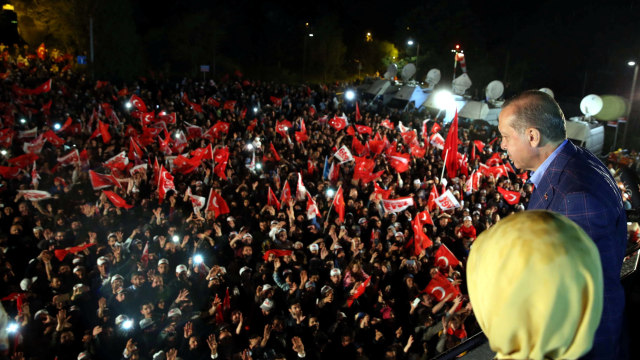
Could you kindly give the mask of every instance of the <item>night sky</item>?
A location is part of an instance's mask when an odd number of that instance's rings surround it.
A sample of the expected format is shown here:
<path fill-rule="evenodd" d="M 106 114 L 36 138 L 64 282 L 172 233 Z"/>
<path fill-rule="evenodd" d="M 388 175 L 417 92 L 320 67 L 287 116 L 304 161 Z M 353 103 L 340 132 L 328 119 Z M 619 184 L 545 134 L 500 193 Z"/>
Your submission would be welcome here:
<path fill-rule="evenodd" d="M 345 67 L 353 66 L 353 60 L 358 57 L 366 32 L 372 32 L 374 39 L 391 41 L 401 53 L 410 52 L 405 43 L 410 37 L 421 43 L 420 54 L 433 60 L 422 71 L 435 67 L 441 70 L 444 82 L 451 81 L 453 62 L 452 48 L 459 43 L 465 51 L 468 73 L 474 82 L 472 95 L 481 95 L 488 81 L 496 79 L 505 82 L 507 95 L 531 88 L 550 87 L 561 101 L 576 103 L 586 94 L 615 94 L 628 97 L 633 71 L 627 64 L 628 59 L 640 59 L 640 4 L 636 0 L 616 1 L 558 1 L 514 2 L 490 0 L 427 1 L 407 0 L 399 2 L 377 0 L 327 1 L 304 2 L 289 0 L 274 2 L 260 2 L 241 0 L 221 3 L 201 0 L 184 1 L 140 0 L 132 3 L 134 23 L 144 42 L 157 41 L 143 51 L 151 60 L 166 57 L 166 52 L 177 51 L 187 57 L 189 49 L 172 50 L 162 43 L 161 29 L 188 23 L 193 16 L 206 10 L 225 29 L 212 31 L 221 39 L 217 51 L 239 61 L 246 60 L 245 73 L 256 58 L 276 58 L 298 50 L 305 32 L 304 23 L 309 22 L 312 28 L 321 18 L 334 17 L 346 48 Z M 300 58 L 287 59 L 290 68 L 301 69 L 295 62 Z M 265 43 L 281 37 L 278 47 Z M 201 39 L 193 38 L 196 47 Z M 384 73 L 384 67 L 379 67 L 380 74 Z M 419 73 L 421 81 L 425 75 Z"/>

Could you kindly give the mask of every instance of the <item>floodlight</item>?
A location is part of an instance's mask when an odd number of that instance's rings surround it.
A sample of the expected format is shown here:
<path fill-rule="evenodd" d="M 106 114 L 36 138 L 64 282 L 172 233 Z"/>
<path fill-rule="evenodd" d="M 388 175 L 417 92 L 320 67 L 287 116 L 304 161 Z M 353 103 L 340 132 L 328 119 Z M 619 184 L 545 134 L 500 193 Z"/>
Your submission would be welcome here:
<path fill-rule="evenodd" d="M 347 90 L 345 93 L 345 99 L 349 101 L 351 101 L 355 99 L 355 92 L 352 90 Z"/>

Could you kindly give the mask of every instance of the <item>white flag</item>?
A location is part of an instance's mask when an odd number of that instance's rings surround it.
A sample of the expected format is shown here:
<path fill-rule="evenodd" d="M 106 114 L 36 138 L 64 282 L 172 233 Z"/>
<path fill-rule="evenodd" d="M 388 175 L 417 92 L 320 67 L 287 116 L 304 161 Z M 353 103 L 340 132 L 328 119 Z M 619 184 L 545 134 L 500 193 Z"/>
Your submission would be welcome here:
<path fill-rule="evenodd" d="M 382 200 L 385 212 L 394 213 L 402 211 L 409 207 L 414 205 L 413 197 L 409 196 L 410 197 L 406 197 L 389 200 Z"/>
<path fill-rule="evenodd" d="M 344 145 L 333 155 L 342 163 L 354 160 L 354 159 L 350 151 L 346 146 L 347 145 Z"/>
<path fill-rule="evenodd" d="M 447 191 L 437 198 L 435 200 L 436 204 L 444 211 L 460 207 L 460 204 L 450 190 L 447 190 Z"/>

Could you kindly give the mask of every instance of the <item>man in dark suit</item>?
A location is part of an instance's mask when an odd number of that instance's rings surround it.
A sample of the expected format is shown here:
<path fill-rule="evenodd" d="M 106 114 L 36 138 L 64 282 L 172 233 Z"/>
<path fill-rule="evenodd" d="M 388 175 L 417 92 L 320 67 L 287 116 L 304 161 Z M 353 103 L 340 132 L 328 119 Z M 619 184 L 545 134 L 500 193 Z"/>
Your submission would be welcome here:
<path fill-rule="evenodd" d="M 620 192 L 609 171 L 594 155 L 587 150 L 576 146 L 566 139 L 565 119 L 562 110 L 552 97 L 540 91 L 527 91 L 505 103 L 499 117 L 499 130 L 502 136 L 501 148 L 506 149 L 516 168 L 533 171 L 530 181 L 535 186 L 527 209 L 546 209 L 565 215 L 579 225 L 597 245 L 601 259 L 604 278 L 604 305 L 602 318 L 595 337 L 593 347 L 585 358 L 594 359 L 619 359 L 627 354 L 627 349 L 623 349 L 623 329 L 624 293 L 620 280 L 620 272 L 627 242 L 626 217 Z"/>

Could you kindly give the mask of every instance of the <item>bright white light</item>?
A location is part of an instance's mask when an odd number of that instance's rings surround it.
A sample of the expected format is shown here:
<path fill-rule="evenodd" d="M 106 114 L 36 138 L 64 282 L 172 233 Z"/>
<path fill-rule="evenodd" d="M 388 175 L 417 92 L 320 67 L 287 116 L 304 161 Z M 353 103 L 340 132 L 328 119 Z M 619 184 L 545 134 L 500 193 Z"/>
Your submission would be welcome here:
<path fill-rule="evenodd" d="M 258 107 L 254 107 L 253 109 L 254 113 L 257 113 L 258 111 Z"/>
<path fill-rule="evenodd" d="M 407 43 L 407 45 L 412 46 L 414 43 L 414 41 L 412 40 L 408 40 Z"/>
<path fill-rule="evenodd" d="M 160 108 L 159 107 L 159 105 L 156 105 L 156 109 Z"/>
<path fill-rule="evenodd" d="M 289 130 L 290 129 L 286 126 L 285 125 L 284 130 L 285 132 Z"/>
<path fill-rule="evenodd" d="M 435 96 L 434 101 L 436 107 L 442 110 L 447 110 L 447 111 L 452 108 L 455 108 L 455 101 L 453 96 L 451 92 L 444 90 L 442 90 L 433 95 Z"/>
<path fill-rule="evenodd" d="M 162 116 L 165 116 L 167 114 L 165 113 L 167 112 L 164 111 L 160 112 L 161 117 Z"/>
<path fill-rule="evenodd" d="M 174 136 L 175 139 L 178 139 L 179 138 L 179 134 L 177 133 L 175 133 Z"/>
<path fill-rule="evenodd" d="M 254 149 L 254 148 L 253 144 L 250 143 L 246 145 L 247 150 L 251 150 L 250 151 Z"/>
<path fill-rule="evenodd" d="M 1 150 L 0 149 L 0 154 L 4 156 L 7 155 L 7 150 L 3 150 L 5 149 Z"/>
<path fill-rule="evenodd" d="M 129 102 L 125 103 L 125 105 L 126 109 L 130 109 L 132 106 L 131 102 Z"/>
<path fill-rule="evenodd" d="M 636 64 L 636 62 L 634 61 L 628 61 L 628 65 L 631 66 L 635 66 Z"/>
<path fill-rule="evenodd" d="M 19 326 L 17 323 L 13 322 L 8 324 L 6 329 L 8 333 L 14 333 L 18 331 L 19 327 Z"/>
<path fill-rule="evenodd" d="M 53 126 L 54 130 L 56 130 L 56 131 L 60 129 L 61 127 L 62 126 L 58 123 L 54 123 Z"/>
<path fill-rule="evenodd" d="M 127 330 L 132 328 L 133 326 L 133 321 L 131 320 L 127 320 L 123 321 L 122 325 L 121 325 L 123 329 Z"/>
<path fill-rule="evenodd" d="M 330 198 L 334 196 L 335 192 L 336 191 L 330 188 L 328 190 L 327 188 L 326 194 L 328 198 Z"/>
<path fill-rule="evenodd" d="M 309 33 L 309 37 L 313 37 L 315 35 L 313 33 Z"/>
<path fill-rule="evenodd" d="M 20 123 L 23 124 L 25 124 L 27 122 L 26 119 L 22 118 L 21 120 L 20 118 Z"/>
<path fill-rule="evenodd" d="M 203 262 L 203 258 L 202 255 L 198 254 L 196 255 L 194 255 L 193 260 L 195 264 L 201 264 Z"/>
<path fill-rule="evenodd" d="M 351 101 L 355 99 L 355 92 L 352 90 L 348 90 L 345 92 L 345 96 L 346 100 Z"/>
<path fill-rule="evenodd" d="M 259 163 L 258 164 L 257 162 L 256 167 L 259 171 L 262 167 L 263 166 Z"/>
<path fill-rule="evenodd" d="M 172 239 L 172 241 L 176 243 L 180 241 L 178 240 L 180 240 L 178 235 L 174 235 Z"/>

